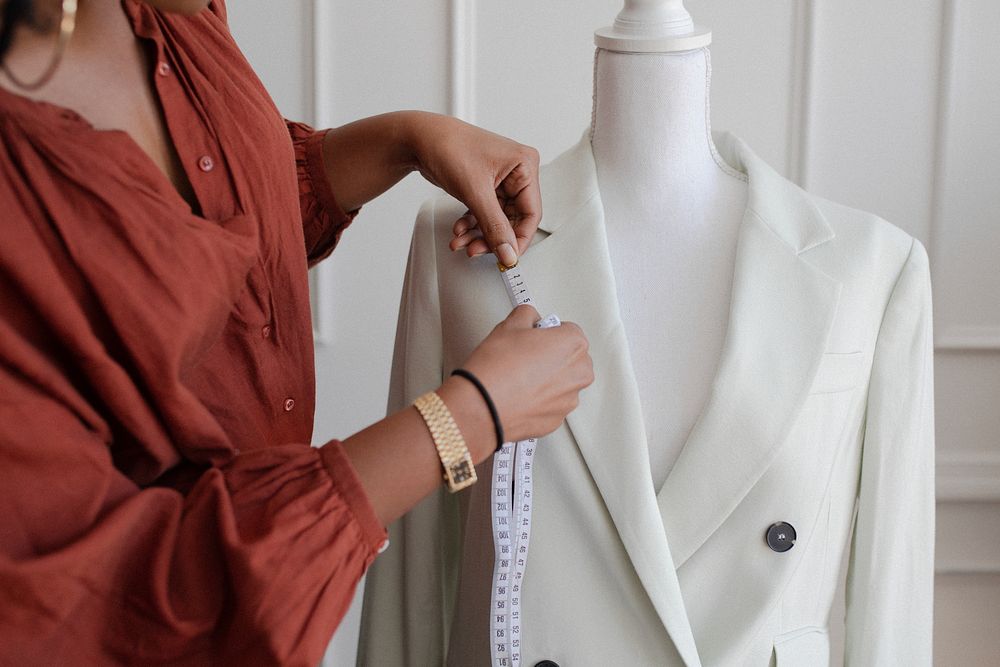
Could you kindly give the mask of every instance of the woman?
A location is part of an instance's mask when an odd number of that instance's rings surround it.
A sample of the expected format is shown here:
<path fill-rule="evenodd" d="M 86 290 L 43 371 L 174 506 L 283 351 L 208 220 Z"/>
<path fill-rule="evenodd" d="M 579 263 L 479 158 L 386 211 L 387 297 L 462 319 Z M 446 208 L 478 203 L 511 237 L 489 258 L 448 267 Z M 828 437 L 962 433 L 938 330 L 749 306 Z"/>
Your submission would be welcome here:
<path fill-rule="evenodd" d="M 79 0 L 13 0 L 0 1 L 0 169 L 3 241 L 0 254 L 0 664 L 316 664 L 366 568 L 384 544 L 386 526 L 442 482 L 442 463 L 425 417 L 411 406 L 342 441 L 311 449 L 314 391 L 306 267 L 328 256 L 358 209 L 414 169 L 465 203 L 471 212 L 457 223 L 451 247 L 474 256 L 493 251 L 508 265 L 527 247 L 541 216 L 535 151 L 446 117 L 405 111 L 367 119 L 323 133 L 281 118 L 229 35 L 223 3 L 199 0 Z M 576 326 L 535 331 L 536 312 L 524 306 L 514 311 L 472 354 L 464 368 L 476 379 L 453 376 L 436 389 L 476 464 L 491 455 L 503 430 L 508 440 L 551 432 L 593 377 L 584 337 Z"/>

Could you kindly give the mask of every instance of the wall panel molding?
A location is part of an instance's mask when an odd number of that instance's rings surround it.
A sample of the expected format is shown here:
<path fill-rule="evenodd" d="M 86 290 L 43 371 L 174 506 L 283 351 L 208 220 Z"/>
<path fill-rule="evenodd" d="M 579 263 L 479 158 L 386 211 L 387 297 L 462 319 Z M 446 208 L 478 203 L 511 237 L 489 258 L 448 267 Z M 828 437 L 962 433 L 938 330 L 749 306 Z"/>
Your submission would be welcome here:
<path fill-rule="evenodd" d="M 816 37 L 815 12 L 815 0 L 802 0 L 794 4 L 793 27 L 793 36 L 792 79 L 789 114 L 791 131 L 787 145 L 788 151 L 786 158 L 788 178 L 804 189 L 808 188 L 808 168 L 811 146 L 810 137 L 811 133 L 812 95 L 814 76 Z"/>
<path fill-rule="evenodd" d="M 935 566 L 935 575 L 969 575 L 1000 574 L 1000 560 L 980 557 L 978 558 L 949 557 L 937 559 Z"/>
<path fill-rule="evenodd" d="M 476 123 L 475 103 L 476 99 L 475 77 L 476 33 L 475 25 L 476 17 L 476 0 L 450 0 L 449 27 L 450 42 L 449 47 L 450 69 L 449 94 L 449 114 L 470 123 Z"/>
<path fill-rule="evenodd" d="M 939 47 L 939 60 L 935 135 L 934 139 L 931 199 L 931 212 L 929 223 L 927 250 L 933 275 L 935 253 L 939 245 L 939 236 L 942 231 L 943 206 L 942 202 L 945 167 L 947 153 L 946 149 L 953 110 L 951 95 L 953 84 L 953 76 L 955 41 L 955 6 L 959 0 L 942 0 L 942 17 Z"/>
<path fill-rule="evenodd" d="M 937 500 L 941 502 L 1000 502 L 1000 452 L 954 452 L 942 451 L 937 454 L 936 472 Z"/>
<path fill-rule="evenodd" d="M 334 56 L 330 38 L 334 11 L 331 0 L 312 0 L 312 78 L 313 124 L 317 127 L 330 127 L 333 123 Z M 334 315 L 329 296 L 335 290 L 331 262 L 325 262 L 312 270 L 311 289 L 311 304 L 313 311 L 314 341 L 315 345 L 322 346 L 331 344 L 334 330 Z"/>
<path fill-rule="evenodd" d="M 994 502 L 988 503 L 955 501 L 957 502 L 939 502 L 937 506 L 936 535 L 936 557 L 935 568 L 938 575 L 957 574 L 987 574 L 1000 573 L 1000 551 L 995 547 L 1000 541 L 1000 503 Z"/>
<path fill-rule="evenodd" d="M 973 325 L 966 326 L 953 325 L 941 327 L 935 335 L 935 349 L 948 351 L 955 350 L 988 351 L 1000 351 L 1000 326 L 985 325 L 981 326 Z"/>
<path fill-rule="evenodd" d="M 992 250 L 1000 240 L 994 221 L 998 199 L 991 167 L 1000 143 L 995 123 L 990 121 L 1000 100 L 995 83 L 999 51 L 986 26 L 995 25 L 1000 15 L 999 5 L 989 0 L 942 0 L 935 159 L 928 247 L 938 306 L 936 310 L 937 344 L 940 349 L 959 350 L 1000 350 L 1000 315 L 994 295 L 1000 282 Z"/>
<path fill-rule="evenodd" d="M 312 0 L 312 31 L 311 35 L 313 62 L 312 78 L 314 123 L 318 126 L 330 123 L 333 114 L 332 97 L 334 62 L 329 44 L 333 13 L 332 3 L 327 0 Z"/>

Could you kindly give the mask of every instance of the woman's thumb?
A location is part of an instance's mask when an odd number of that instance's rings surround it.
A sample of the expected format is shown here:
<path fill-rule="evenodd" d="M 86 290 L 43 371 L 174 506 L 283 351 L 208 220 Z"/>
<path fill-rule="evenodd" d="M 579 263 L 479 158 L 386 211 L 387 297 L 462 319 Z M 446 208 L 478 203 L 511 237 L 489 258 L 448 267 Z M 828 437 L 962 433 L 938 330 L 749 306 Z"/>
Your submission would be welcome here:
<path fill-rule="evenodd" d="M 514 231 L 509 221 L 500 206 L 499 202 L 493 197 L 487 197 L 476 202 L 470 207 L 479 224 L 480 230 L 487 245 L 501 263 L 508 267 L 514 266 L 517 262 L 518 256 L 516 251 L 517 243 Z"/>
<path fill-rule="evenodd" d="M 534 324 L 541 318 L 537 310 L 532 306 L 528 304 L 523 304 L 516 307 L 508 316 L 505 321 L 507 324 L 516 328 L 533 328 Z"/>

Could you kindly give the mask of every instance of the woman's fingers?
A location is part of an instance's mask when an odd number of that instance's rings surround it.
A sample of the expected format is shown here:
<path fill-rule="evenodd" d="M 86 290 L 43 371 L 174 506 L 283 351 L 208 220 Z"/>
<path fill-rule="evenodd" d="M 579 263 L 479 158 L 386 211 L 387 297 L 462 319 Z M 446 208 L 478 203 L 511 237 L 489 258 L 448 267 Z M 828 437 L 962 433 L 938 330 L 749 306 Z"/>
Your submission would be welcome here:
<path fill-rule="evenodd" d="M 471 211 L 467 211 L 464 215 L 456 221 L 453 227 L 453 238 L 450 244 L 451 251 L 456 251 L 468 247 L 470 243 L 481 236 L 478 230 L 477 222 Z"/>
<path fill-rule="evenodd" d="M 458 236 L 463 234 L 470 229 L 476 226 L 476 222 L 474 217 L 471 212 L 468 210 L 454 223 L 453 230 L 454 235 Z"/>
<path fill-rule="evenodd" d="M 507 266 L 514 266 L 517 262 L 517 240 L 510 222 L 504 213 L 493 189 L 480 189 L 470 193 L 468 205 L 473 215 L 479 223 L 479 230 L 482 235 L 482 242 L 490 251 L 494 252 L 500 262 Z M 469 244 L 470 255 L 475 241 Z"/>
<path fill-rule="evenodd" d="M 506 215 L 510 219 L 515 235 L 519 255 L 526 251 L 539 225 L 542 214 L 541 196 L 538 177 L 538 153 L 534 149 L 526 148 L 524 161 L 518 164 L 502 182 L 498 190 Z"/>
<path fill-rule="evenodd" d="M 496 189 L 497 204 L 500 208 L 502 222 L 492 228 L 493 236 L 479 224 L 475 215 L 470 211 L 457 220 L 453 228 L 454 237 L 450 245 L 452 250 L 466 249 L 468 256 L 476 256 L 497 250 L 498 259 L 508 266 L 515 264 L 517 257 L 525 252 L 538 228 L 542 215 L 541 195 L 537 175 L 537 164 L 521 163 L 512 170 Z M 509 244 L 514 252 L 501 257 L 504 242 Z M 537 161 L 537 154 L 532 151 L 529 156 Z M 509 239 L 513 231 L 513 242 Z M 494 213 L 497 209 L 489 207 Z"/>
<path fill-rule="evenodd" d="M 541 218 L 541 200 L 538 181 L 538 152 L 534 149 L 452 118 L 420 114 L 418 132 L 412 132 L 413 150 L 419 170 L 427 180 L 443 189 L 468 207 L 467 212 L 453 224 L 452 250 L 464 249 L 471 256 L 493 251 L 501 263 L 509 266 L 516 264 L 518 256 L 526 250 Z"/>
<path fill-rule="evenodd" d="M 455 223 L 453 230 L 454 236 L 450 244 L 451 251 L 465 249 L 469 258 L 493 252 L 484 239 L 474 215 L 467 213 Z"/>
<path fill-rule="evenodd" d="M 493 251 L 501 263 L 508 266 L 516 265 L 519 254 L 526 250 L 541 218 L 541 200 L 538 181 L 538 152 L 534 149 L 452 118 L 420 113 L 410 133 L 413 153 L 419 170 L 430 182 L 440 187 L 467 206 L 468 210 L 453 226 L 453 238 L 450 245 L 453 250 L 463 249 L 471 256 Z"/>
<path fill-rule="evenodd" d="M 504 321 L 506 325 L 524 329 L 532 329 L 534 325 L 541 317 L 536 309 L 531 304 L 523 304 L 514 308 Z"/>
<path fill-rule="evenodd" d="M 586 337 L 577 325 L 566 321 L 561 327 L 534 329 L 539 314 L 531 305 L 522 305 L 512 311 L 473 352 L 465 363 L 467 369 L 478 376 L 490 390 L 509 436 L 518 440 L 547 434 L 558 427 L 568 413 L 578 404 L 578 393 L 593 381 L 593 368 Z"/>
<path fill-rule="evenodd" d="M 454 237 L 450 244 L 451 251 L 456 251 L 464 249 L 469 257 L 474 257 L 485 254 L 490 253 L 491 250 L 477 229 L 474 229 L 469 232 L 460 236 Z"/>
<path fill-rule="evenodd" d="M 469 232 L 453 238 L 450 244 L 451 250 L 456 251 L 467 247 L 479 237 L 478 233 L 475 229 Z"/>

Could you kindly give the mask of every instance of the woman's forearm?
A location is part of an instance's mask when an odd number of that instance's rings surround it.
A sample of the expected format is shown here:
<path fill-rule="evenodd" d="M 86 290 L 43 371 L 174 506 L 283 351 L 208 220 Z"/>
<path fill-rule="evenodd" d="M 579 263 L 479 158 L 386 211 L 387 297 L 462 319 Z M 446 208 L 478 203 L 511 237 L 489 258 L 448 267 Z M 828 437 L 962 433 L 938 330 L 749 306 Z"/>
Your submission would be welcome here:
<path fill-rule="evenodd" d="M 412 405 L 368 427 L 345 440 L 343 446 L 355 469 L 380 520 L 387 525 L 410 509 L 429 493 L 443 483 L 443 469 L 428 429 L 418 411 Z M 482 398 L 472 384 L 461 378 L 452 377 L 437 390 L 460 429 L 475 463 L 479 463 L 491 455 L 496 445 L 495 431 L 488 411 Z"/>
<path fill-rule="evenodd" d="M 411 126 L 420 112 L 398 111 L 362 119 L 328 131 L 324 139 L 323 152 L 326 175 L 341 207 L 346 211 L 354 210 L 385 192 L 416 168 L 416 162 L 411 143 Z"/>
<path fill-rule="evenodd" d="M 470 257 L 492 251 L 503 264 L 514 265 L 520 253 L 526 250 L 541 218 L 541 198 L 538 183 L 538 153 L 534 149 L 451 117 L 420 111 L 399 111 L 363 119 L 328 131 L 322 144 L 326 175 L 335 196 L 345 211 L 353 211 L 386 191 L 412 171 L 419 170 L 422 176 L 468 207 L 468 214 L 455 222 L 451 250 L 464 249 Z"/>

